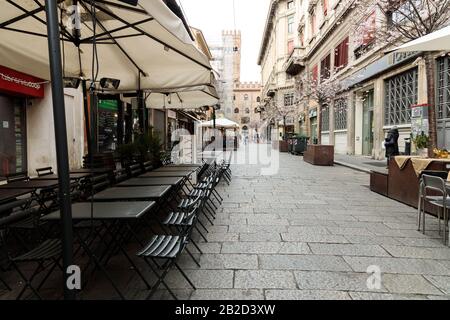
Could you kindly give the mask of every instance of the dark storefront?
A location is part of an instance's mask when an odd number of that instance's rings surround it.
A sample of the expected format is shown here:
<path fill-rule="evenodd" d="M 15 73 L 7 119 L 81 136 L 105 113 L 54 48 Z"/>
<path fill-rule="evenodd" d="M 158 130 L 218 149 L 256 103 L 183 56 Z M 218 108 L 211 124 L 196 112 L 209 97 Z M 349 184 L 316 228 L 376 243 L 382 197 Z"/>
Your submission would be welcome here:
<path fill-rule="evenodd" d="M 43 80 L 0 66 L 0 179 L 7 175 L 19 172 L 27 171 L 27 146 L 26 109 L 27 99 L 32 98 L 43 98 L 44 94 Z"/>

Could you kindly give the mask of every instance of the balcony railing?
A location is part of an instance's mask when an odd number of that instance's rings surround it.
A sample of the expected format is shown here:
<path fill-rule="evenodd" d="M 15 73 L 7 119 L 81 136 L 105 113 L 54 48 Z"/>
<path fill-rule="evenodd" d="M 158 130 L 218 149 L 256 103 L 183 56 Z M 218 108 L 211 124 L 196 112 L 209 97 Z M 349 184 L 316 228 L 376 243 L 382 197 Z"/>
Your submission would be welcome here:
<path fill-rule="evenodd" d="M 284 64 L 283 68 L 285 72 L 292 76 L 299 74 L 304 67 L 306 65 L 304 64 L 305 48 L 303 47 L 295 47 L 294 49 L 289 56 Z"/>

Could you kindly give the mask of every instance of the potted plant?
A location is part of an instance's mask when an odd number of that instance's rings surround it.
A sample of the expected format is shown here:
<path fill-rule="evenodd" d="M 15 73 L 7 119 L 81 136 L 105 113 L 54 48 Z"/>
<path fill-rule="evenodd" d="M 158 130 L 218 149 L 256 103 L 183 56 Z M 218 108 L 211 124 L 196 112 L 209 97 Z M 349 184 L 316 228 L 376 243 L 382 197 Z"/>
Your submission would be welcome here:
<path fill-rule="evenodd" d="M 429 138 L 423 131 L 422 133 L 418 135 L 413 138 L 413 142 L 416 148 L 418 156 L 427 157 L 428 155 Z"/>

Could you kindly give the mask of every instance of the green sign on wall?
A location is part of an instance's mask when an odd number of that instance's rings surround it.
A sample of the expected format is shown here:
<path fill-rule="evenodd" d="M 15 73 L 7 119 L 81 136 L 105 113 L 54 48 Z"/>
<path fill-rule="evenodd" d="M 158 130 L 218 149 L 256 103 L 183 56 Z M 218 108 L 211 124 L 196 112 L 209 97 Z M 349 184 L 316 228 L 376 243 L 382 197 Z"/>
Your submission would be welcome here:
<path fill-rule="evenodd" d="M 118 104 L 117 100 L 99 100 L 98 105 L 99 108 L 112 111 L 117 112 L 118 108 Z"/>

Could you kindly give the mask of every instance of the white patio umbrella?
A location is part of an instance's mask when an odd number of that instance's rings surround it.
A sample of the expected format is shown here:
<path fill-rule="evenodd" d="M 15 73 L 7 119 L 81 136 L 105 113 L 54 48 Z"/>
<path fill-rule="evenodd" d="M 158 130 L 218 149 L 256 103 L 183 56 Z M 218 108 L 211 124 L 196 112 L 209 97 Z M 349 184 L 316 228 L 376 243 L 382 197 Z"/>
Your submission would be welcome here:
<path fill-rule="evenodd" d="M 216 128 L 221 128 L 228 129 L 239 128 L 239 124 L 233 121 L 226 118 L 217 118 L 215 122 Z M 208 127 L 212 128 L 214 125 L 214 121 L 212 120 L 208 121 L 206 121 L 201 123 L 200 126 L 203 127 Z"/>
<path fill-rule="evenodd" d="M 120 90 L 175 88 L 189 86 L 210 84 L 211 68 L 207 57 L 196 48 L 182 20 L 171 11 L 162 0 L 139 0 L 137 6 L 128 5 L 118 0 L 96 0 L 94 8 L 89 0 L 77 0 L 79 12 L 69 5 L 75 2 L 58 0 L 59 15 L 63 17 L 61 37 L 65 76 L 91 78 L 93 53 L 96 48 L 98 58 L 98 78 L 120 79 Z M 0 49 L 1 65 L 47 80 L 50 80 L 47 45 L 46 20 L 44 9 L 44 0 L 0 1 Z M 74 32 L 73 26 L 80 28 L 79 33 Z"/>
<path fill-rule="evenodd" d="M 439 30 L 404 44 L 400 46 L 393 50 L 397 52 L 422 51 L 435 51 L 450 50 L 450 25 Z"/>
<path fill-rule="evenodd" d="M 200 86 L 188 87 L 183 88 L 164 90 L 149 91 L 147 95 L 146 104 L 149 107 L 157 109 L 196 109 L 205 106 L 212 106 L 218 103 L 219 100 L 217 91 L 213 85 L 204 85 Z"/>

